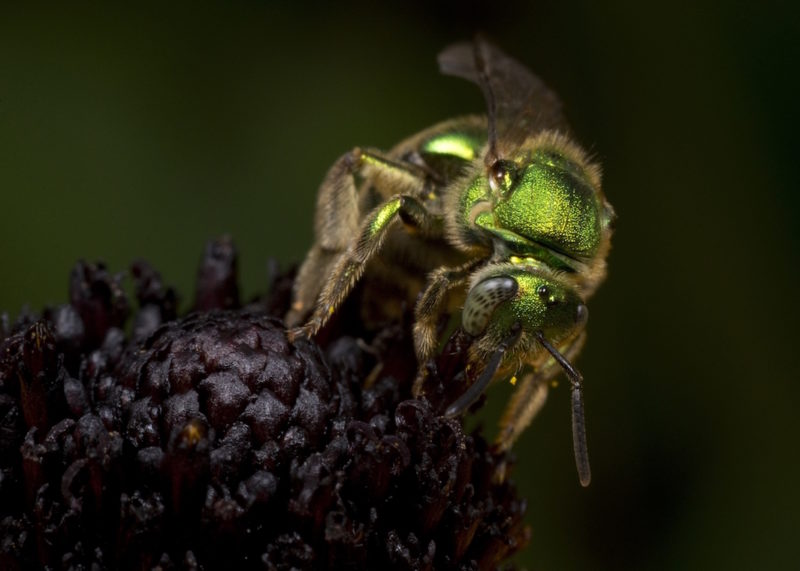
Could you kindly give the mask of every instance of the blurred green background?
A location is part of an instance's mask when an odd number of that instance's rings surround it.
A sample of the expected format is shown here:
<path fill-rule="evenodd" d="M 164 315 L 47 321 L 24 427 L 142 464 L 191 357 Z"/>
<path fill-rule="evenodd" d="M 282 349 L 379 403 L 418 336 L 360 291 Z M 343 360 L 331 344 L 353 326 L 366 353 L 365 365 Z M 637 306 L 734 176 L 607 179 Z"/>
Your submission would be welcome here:
<path fill-rule="evenodd" d="M 619 216 L 608 280 L 590 304 L 590 340 L 578 363 L 587 381 L 587 418 L 594 479 L 589 490 L 579 488 L 572 461 L 568 393 L 563 384 L 519 444 L 515 477 L 528 499 L 533 541 L 519 562 L 532 569 L 776 569 L 796 566 L 799 511 L 797 307 L 798 250 L 797 109 L 800 16 L 790 3 L 675 2 L 419 2 L 187 3 L 100 9 L 79 3 L 55 8 L 0 8 L 0 307 L 15 313 L 25 302 L 36 308 L 66 300 L 68 273 L 76 259 L 104 260 L 119 272 L 137 257 L 148 259 L 190 302 L 195 269 L 206 238 L 228 232 L 239 246 L 242 283 L 247 297 L 263 290 L 270 255 L 287 264 L 301 259 L 311 240 L 311 218 L 317 185 L 334 158 L 355 145 L 385 147 L 443 118 L 484 109 L 478 89 L 437 73 L 434 57 L 443 46 L 481 30 L 543 77 L 561 95 L 578 138 L 604 165 L 604 187 Z"/>

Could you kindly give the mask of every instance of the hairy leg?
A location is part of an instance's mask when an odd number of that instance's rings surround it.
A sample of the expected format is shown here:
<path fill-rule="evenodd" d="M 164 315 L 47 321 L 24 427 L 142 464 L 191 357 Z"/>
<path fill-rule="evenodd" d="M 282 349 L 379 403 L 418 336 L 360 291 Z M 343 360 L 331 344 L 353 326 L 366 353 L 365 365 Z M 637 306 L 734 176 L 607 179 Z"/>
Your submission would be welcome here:
<path fill-rule="evenodd" d="M 428 275 L 427 285 L 423 291 L 415 308 L 414 341 L 418 363 L 422 366 L 432 355 L 437 344 L 436 331 L 439 320 L 445 310 L 445 306 L 448 300 L 448 294 L 453 290 L 465 286 L 468 282 L 471 274 L 477 266 L 486 262 L 480 259 L 471 261 L 461 266 L 454 268 L 441 267 L 435 270 Z"/>
<path fill-rule="evenodd" d="M 441 217 L 430 214 L 418 199 L 407 195 L 399 195 L 391 198 L 370 213 L 363 222 L 357 238 L 351 242 L 350 247 L 338 257 L 326 279 L 311 316 L 306 325 L 292 333 L 312 337 L 321 329 L 343 301 L 363 274 L 366 265 L 381 248 L 390 229 L 401 221 L 407 226 L 433 236 L 441 232 L 442 222 Z"/>
<path fill-rule="evenodd" d="M 356 176 L 370 177 L 374 184 L 394 189 L 399 193 L 407 191 L 413 196 L 421 192 L 425 185 L 427 172 L 417 165 L 393 160 L 377 151 L 355 149 L 338 159 L 329 170 L 320 188 L 317 201 L 315 219 L 315 242 L 301 267 L 295 282 L 292 307 L 284 318 L 288 326 L 293 328 L 301 324 L 315 307 L 315 303 L 320 295 L 324 284 L 342 261 L 343 255 L 355 249 L 354 237 L 359 235 L 359 227 L 363 225 Z M 407 214 L 413 221 L 414 213 Z"/>

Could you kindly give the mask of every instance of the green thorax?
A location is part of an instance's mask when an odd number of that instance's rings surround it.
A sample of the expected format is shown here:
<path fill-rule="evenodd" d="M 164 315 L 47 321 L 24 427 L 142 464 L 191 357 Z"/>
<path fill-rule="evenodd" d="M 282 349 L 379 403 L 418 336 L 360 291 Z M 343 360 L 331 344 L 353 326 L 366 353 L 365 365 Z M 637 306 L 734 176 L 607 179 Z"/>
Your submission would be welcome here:
<path fill-rule="evenodd" d="M 535 257 L 558 269 L 575 269 L 578 262 L 586 260 L 595 255 L 601 243 L 604 222 L 602 218 L 604 211 L 599 194 L 593 187 L 587 174 L 577 165 L 556 152 L 547 150 L 536 150 L 530 158 L 520 165 L 508 187 L 491 192 L 486 177 L 480 177 L 465 191 L 461 205 L 466 216 L 472 216 L 475 224 L 500 239 L 509 251 L 519 255 Z M 478 204 L 485 200 L 485 206 Z"/>
<path fill-rule="evenodd" d="M 573 258 L 588 258 L 595 254 L 602 238 L 600 214 L 602 210 L 597 193 L 590 184 L 586 174 L 580 171 L 579 167 L 553 152 L 540 151 L 533 155 L 531 162 L 522 170 L 507 200 L 499 200 L 494 209 L 499 226 L 516 232 Z"/>

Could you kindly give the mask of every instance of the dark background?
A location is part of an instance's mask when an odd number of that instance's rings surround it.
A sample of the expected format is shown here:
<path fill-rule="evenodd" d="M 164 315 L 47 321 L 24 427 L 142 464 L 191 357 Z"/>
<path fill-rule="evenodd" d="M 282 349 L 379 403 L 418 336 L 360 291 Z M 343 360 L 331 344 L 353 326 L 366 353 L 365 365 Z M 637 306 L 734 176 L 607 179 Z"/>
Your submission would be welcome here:
<path fill-rule="evenodd" d="M 192 3 L 98 11 L 76 3 L 69 8 L 0 8 L 0 307 L 15 313 L 25 302 L 36 308 L 66 300 L 67 274 L 77 258 L 102 259 L 119 272 L 138 256 L 150 260 L 190 303 L 195 266 L 207 238 L 228 232 L 237 240 L 246 297 L 264 289 L 268 256 L 287 264 L 301 259 L 310 242 L 312 212 L 317 185 L 334 158 L 355 145 L 385 147 L 438 120 L 484 108 L 477 88 L 437 74 L 435 56 L 441 48 L 480 29 L 543 77 L 561 95 L 578 139 L 604 164 L 604 187 L 619 216 L 608 280 L 590 304 L 590 339 L 578 363 L 587 381 L 587 417 L 594 478 L 589 490 L 579 488 L 571 454 L 568 394 L 564 382 L 516 448 L 520 460 L 513 475 L 528 498 L 533 541 L 519 562 L 537 569 L 779 569 L 796 565 L 799 499 L 795 411 L 798 400 L 797 292 L 798 262 L 797 108 L 800 17 L 788 3 L 641 3 L 632 1 L 535 3 L 417 2 L 310 4 Z M 505 398 L 501 387 L 490 400 L 498 407 Z"/>

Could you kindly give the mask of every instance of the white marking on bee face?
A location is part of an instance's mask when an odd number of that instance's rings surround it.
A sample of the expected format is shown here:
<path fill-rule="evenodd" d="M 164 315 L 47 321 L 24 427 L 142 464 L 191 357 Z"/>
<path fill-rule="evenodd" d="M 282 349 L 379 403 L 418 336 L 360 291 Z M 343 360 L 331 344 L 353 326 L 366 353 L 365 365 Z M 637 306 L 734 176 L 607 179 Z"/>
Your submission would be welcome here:
<path fill-rule="evenodd" d="M 477 336 L 485 330 L 496 307 L 516 294 L 518 287 L 516 280 L 507 276 L 487 279 L 475 285 L 469 292 L 462 314 L 462 324 L 465 331 L 470 335 Z"/>

